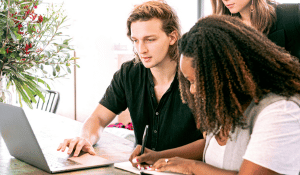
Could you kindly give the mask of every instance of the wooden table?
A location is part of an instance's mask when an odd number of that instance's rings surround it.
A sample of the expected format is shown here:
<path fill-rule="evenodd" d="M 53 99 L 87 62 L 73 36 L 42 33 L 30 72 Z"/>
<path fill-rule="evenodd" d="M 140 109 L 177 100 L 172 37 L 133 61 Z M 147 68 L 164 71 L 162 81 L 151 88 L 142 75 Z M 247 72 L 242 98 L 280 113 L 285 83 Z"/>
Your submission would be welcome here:
<path fill-rule="evenodd" d="M 45 134 L 49 137 L 48 141 L 44 141 L 46 139 L 41 139 L 55 149 L 56 149 L 61 141 L 66 138 L 71 138 L 78 135 L 79 132 L 82 125 L 80 122 L 55 114 L 37 110 L 25 110 L 26 113 L 34 132 L 37 136 L 38 141 L 40 142 L 39 138 L 37 133 L 41 133 Z M 129 156 L 130 156 L 134 146 L 133 142 L 106 132 L 103 132 L 102 136 L 100 140 L 95 146 L 95 150 L 97 154 L 104 158 L 117 162 L 128 161 Z M 0 174 L 3 175 L 9 174 L 9 175 L 42 174 L 50 174 L 46 172 L 34 167 L 11 156 L 8 151 L 4 141 L 0 134 Z M 131 173 L 114 168 L 112 164 L 112 166 L 75 171 L 63 173 L 59 174 L 78 174 L 82 175 L 89 174 L 87 175 L 100 174 L 121 174 L 127 175 Z"/>

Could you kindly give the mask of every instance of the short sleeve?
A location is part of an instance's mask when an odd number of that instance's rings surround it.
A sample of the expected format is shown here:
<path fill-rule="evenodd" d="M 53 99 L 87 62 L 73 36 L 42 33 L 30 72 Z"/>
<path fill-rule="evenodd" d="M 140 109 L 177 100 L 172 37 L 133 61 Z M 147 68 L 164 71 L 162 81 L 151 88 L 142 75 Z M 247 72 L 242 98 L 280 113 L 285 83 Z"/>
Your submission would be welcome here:
<path fill-rule="evenodd" d="M 114 74 L 113 78 L 104 95 L 100 101 L 100 104 L 104 106 L 116 114 L 118 114 L 125 110 L 127 108 L 126 97 L 124 79 L 126 73 L 126 69 L 124 68 L 124 64 L 123 64 L 120 70 L 119 70 Z"/>
<path fill-rule="evenodd" d="M 295 103 L 290 101 L 283 100 L 274 103 L 265 108 L 259 115 L 253 128 L 253 132 L 250 139 L 246 152 L 243 158 L 252 162 L 281 174 L 294 174 L 298 175 L 300 171 L 300 110 L 299 106 Z"/>

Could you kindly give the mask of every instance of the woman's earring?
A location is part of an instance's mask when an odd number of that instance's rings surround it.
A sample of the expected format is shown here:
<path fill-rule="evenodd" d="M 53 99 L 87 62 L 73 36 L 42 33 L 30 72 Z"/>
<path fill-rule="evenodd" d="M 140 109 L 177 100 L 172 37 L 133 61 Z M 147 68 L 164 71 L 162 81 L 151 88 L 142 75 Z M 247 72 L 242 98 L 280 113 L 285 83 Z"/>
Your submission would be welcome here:
<path fill-rule="evenodd" d="M 253 13 L 254 11 L 254 9 L 253 0 L 252 1 L 250 8 L 250 12 Z"/>

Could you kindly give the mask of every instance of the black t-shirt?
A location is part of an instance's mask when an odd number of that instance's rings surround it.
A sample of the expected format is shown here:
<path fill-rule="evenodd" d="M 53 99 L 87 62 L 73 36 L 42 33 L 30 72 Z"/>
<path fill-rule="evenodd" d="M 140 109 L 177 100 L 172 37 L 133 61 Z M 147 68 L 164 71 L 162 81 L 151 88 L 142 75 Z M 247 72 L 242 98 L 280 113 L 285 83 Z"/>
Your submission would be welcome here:
<path fill-rule="evenodd" d="M 276 7 L 276 10 L 277 20 L 270 30 L 269 34 L 267 36 L 269 39 L 279 46 L 283 47 L 292 55 L 299 58 L 300 60 L 300 3 L 298 4 L 281 4 Z"/>
<path fill-rule="evenodd" d="M 142 138 L 145 127 L 145 125 L 149 124 L 149 132 L 146 147 L 153 150 L 158 151 L 169 149 L 181 146 L 203 138 L 202 134 L 198 129 L 197 131 L 195 120 L 188 106 L 181 101 L 177 77 L 175 77 L 170 87 L 162 97 L 158 104 L 154 92 L 154 85 L 150 69 L 145 68 L 142 63 L 134 64 L 133 60 L 122 64 L 121 69 L 115 73 L 112 81 L 100 102 L 104 106 L 116 114 L 118 114 L 123 111 L 128 107 L 133 125 L 137 144 L 142 144 Z"/>

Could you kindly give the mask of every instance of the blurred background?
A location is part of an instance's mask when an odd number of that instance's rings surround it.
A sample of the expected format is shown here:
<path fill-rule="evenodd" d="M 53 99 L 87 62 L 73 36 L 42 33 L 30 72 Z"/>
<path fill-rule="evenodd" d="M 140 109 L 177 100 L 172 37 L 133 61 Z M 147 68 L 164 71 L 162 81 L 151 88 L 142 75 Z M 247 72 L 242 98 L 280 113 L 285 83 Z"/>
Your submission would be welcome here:
<path fill-rule="evenodd" d="M 63 7 L 68 18 L 69 27 L 62 32 L 70 35 L 73 39 L 71 42 L 76 52 L 77 62 L 81 68 L 73 68 L 72 73 L 65 78 L 61 78 L 48 82 L 53 90 L 59 91 L 61 95 L 60 102 L 56 113 L 82 122 L 90 115 L 98 104 L 110 82 L 114 74 L 119 68 L 122 63 L 133 58 L 133 48 L 131 42 L 126 35 L 126 21 L 129 14 L 135 5 L 147 1 L 145 0 L 103 0 L 99 1 L 91 0 L 80 1 L 68 0 L 44 0 L 42 6 L 46 7 L 47 4 L 53 4 L 60 6 L 63 2 Z M 184 1 L 174 0 L 166 0 L 167 3 L 175 9 L 182 25 L 182 33 L 186 32 L 192 27 L 199 17 L 207 16 L 212 13 L 210 0 L 188 0 Z M 112 122 L 122 122 L 126 125 L 129 120 L 129 114 L 125 112 Z M 276 0 L 280 3 L 294 3 L 299 2 L 299 0 Z M 43 8 L 39 8 L 40 12 L 43 13 Z M 74 52 L 69 54 L 74 56 Z"/>

